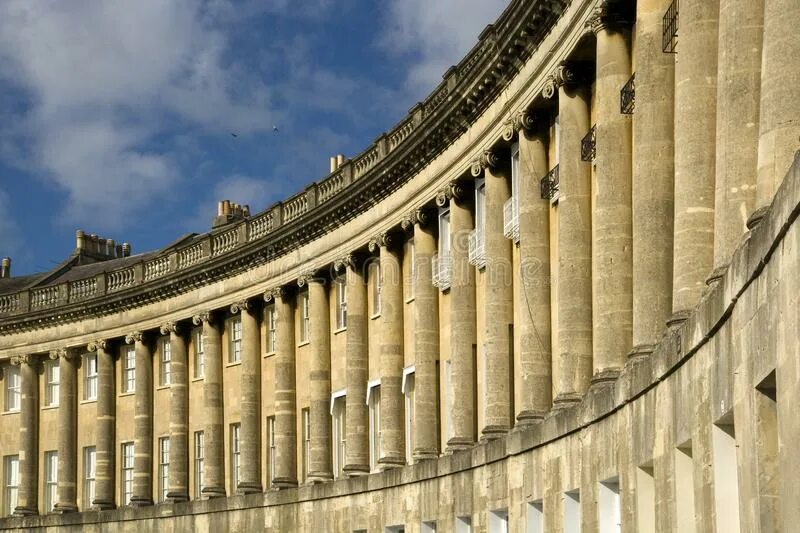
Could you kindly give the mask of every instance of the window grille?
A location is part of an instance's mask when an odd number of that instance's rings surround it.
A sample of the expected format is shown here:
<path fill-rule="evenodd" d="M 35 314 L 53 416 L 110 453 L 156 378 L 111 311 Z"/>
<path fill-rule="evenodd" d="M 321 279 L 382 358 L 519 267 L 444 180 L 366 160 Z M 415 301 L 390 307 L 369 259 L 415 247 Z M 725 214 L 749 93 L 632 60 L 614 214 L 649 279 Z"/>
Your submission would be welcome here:
<path fill-rule="evenodd" d="M 664 15 L 662 21 L 662 51 L 665 53 L 676 53 L 678 30 L 679 3 L 678 0 L 673 0 Z"/>
<path fill-rule="evenodd" d="M 557 165 L 547 174 L 541 178 L 540 183 L 541 195 L 542 199 L 549 199 L 553 204 L 557 202 L 559 197 L 559 165 Z"/>
<path fill-rule="evenodd" d="M 635 72 L 622 89 L 620 95 L 620 112 L 623 114 L 633 114 L 635 105 Z"/>
<path fill-rule="evenodd" d="M 596 127 L 592 126 L 588 133 L 584 137 L 581 142 L 581 161 L 591 162 L 595 160 L 596 154 Z"/>

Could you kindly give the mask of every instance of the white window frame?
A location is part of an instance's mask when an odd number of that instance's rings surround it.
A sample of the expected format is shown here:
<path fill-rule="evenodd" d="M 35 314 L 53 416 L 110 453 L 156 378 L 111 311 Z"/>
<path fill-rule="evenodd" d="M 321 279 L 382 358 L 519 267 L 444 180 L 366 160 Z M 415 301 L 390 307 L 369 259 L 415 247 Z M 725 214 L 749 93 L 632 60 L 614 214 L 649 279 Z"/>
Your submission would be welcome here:
<path fill-rule="evenodd" d="M 228 348 L 228 363 L 232 364 L 241 362 L 242 336 L 242 324 L 241 317 L 237 315 L 228 320 L 228 333 L 229 337 Z"/>
<path fill-rule="evenodd" d="M 382 435 L 381 430 L 380 387 L 380 379 L 368 381 L 367 394 L 367 402 L 369 414 L 369 434 L 370 456 L 370 470 L 374 472 L 378 470 L 378 462 L 380 458 L 381 442 Z"/>
<path fill-rule="evenodd" d="M 83 468 L 84 472 L 83 481 L 83 491 L 84 509 L 89 509 L 91 506 L 96 494 L 96 446 L 89 446 L 83 448 Z"/>
<path fill-rule="evenodd" d="M 401 386 L 401 392 L 404 396 L 405 410 L 404 408 L 406 464 L 414 464 L 413 451 L 415 444 L 414 424 L 415 412 L 415 366 L 412 365 L 403 369 L 403 376 Z"/>
<path fill-rule="evenodd" d="M 169 479 L 170 457 L 170 437 L 166 436 L 167 437 L 159 437 L 158 442 L 158 479 L 159 483 L 158 487 L 159 493 L 159 502 L 167 502 L 167 495 L 169 491 Z"/>
<path fill-rule="evenodd" d="M 300 328 L 300 344 L 310 342 L 310 302 L 309 293 L 307 290 L 299 293 L 300 304 L 299 306 L 301 311 L 300 320 L 301 321 Z"/>
<path fill-rule="evenodd" d="M 203 331 L 202 327 L 198 327 L 194 331 L 194 378 L 199 379 L 204 378 L 204 344 Z"/>
<path fill-rule="evenodd" d="M 437 246 L 438 254 L 440 258 L 449 257 L 451 252 L 450 218 L 450 211 L 449 207 L 439 208 L 438 218 L 439 234 Z"/>
<path fill-rule="evenodd" d="M 347 291 L 346 276 L 340 276 L 335 279 L 337 309 L 336 316 L 336 330 L 344 330 L 347 326 Z"/>
<path fill-rule="evenodd" d="M 231 494 L 234 494 L 238 488 L 241 477 L 241 452 L 240 447 L 241 423 L 234 423 L 230 425 L 230 444 L 231 456 L 230 460 L 231 470 Z"/>
<path fill-rule="evenodd" d="M 129 505 L 133 494 L 134 453 L 134 442 L 123 442 L 121 445 L 121 455 L 120 466 L 121 470 L 120 481 L 120 497 L 122 505 Z"/>
<path fill-rule="evenodd" d="M 479 234 L 481 239 L 485 234 L 486 212 L 486 201 L 485 178 L 475 178 L 475 229 Z"/>
<path fill-rule="evenodd" d="M 544 514 L 543 501 L 539 499 L 528 503 L 527 506 L 527 518 L 526 516 L 527 524 L 527 533 L 545 533 L 544 522 Z"/>
<path fill-rule="evenodd" d="M 267 433 L 267 438 L 268 470 L 267 483 L 268 487 L 272 487 L 275 476 L 276 460 L 276 443 L 275 439 L 276 421 L 275 415 L 267 417 L 267 423 L 266 427 Z"/>
<path fill-rule="evenodd" d="M 204 457 L 205 453 L 204 436 L 204 430 L 194 432 L 194 478 L 195 498 L 197 499 L 201 498 L 204 485 Z"/>
<path fill-rule="evenodd" d="M 159 341 L 160 346 L 159 347 L 160 356 L 159 365 L 159 382 L 160 386 L 169 386 L 171 383 L 171 344 L 169 336 L 162 336 Z"/>
<path fill-rule="evenodd" d="M 416 265 L 416 254 L 414 238 L 412 237 L 407 240 L 407 252 L 409 256 L 409 274 L 408 278 L 409 284 L 406 293 L 406 302 L 414 301 L 415 295 Z"/>
<path fill-rule="evenodd" d="M 265 309 L 265 317 L 266 331 L 265 348 L 266 354 L 271 354 L 276 352 L 277 344 L 276 346 L 277 338 L 277 310 L 275 304 L 273 303 L 267 305 Z"/>
<path fill-rule="evenodd" d="M 371 317 L 375 318 L 381 315 L 382 309 L 382 275 L 380 263 L 376 260 L 371 263 L 371 267 L 372 273 L 371 277 L 372 299 Z"/>
<path fill-rule="evenodd" d="M 19 411 L 21 403 L 21 377 L 19 367 L 10 365 L 5 368 L 4 376 L 5 390 L 5 411 L 10 412 Z"/>
<path fill-rule="evenodd" d="M 122 376 L 121 385 L 123 393 L 130 393 L 135 391 L 135 373 L 136 367 L 135 346 L 123 346 L 122 363 Z"/>
<path fill-rule="evenodd" d="M 58 495 L 57 491 L 58 483 L 58 455 L 57 451 L 45 451 L 44 456 L 44 512 L 49 513 L 53 512 L 58 501 Z"/>
<path fill-rule="evenodd" d="M 87 401 L 97 400 L 98 386 L 98 359 L 96 353 L 90 353 L 85 355 L 84 360 L 84 400 Z"/>
<path fill-rule="evenodd" d="M 302 472 L 304 482 L 307 478 L 309 473 L 311 428 L 310 421 L 310 409 L 306 407 L 302 409 L 301 413 L 302 423 L 302 447 L 303 467 Z"/>
<path fill-rule="evenodd" d="M 19 455 L 5 456 L 3 461 L 4 467 L 4 497 L 3 501 L 4 509 L 3 516 L 11 516 L 18 504 L 18 497 L 20 477 L 19 472 Z"/>
<path fill-rule="evenodd" d="M 444 420 L 443 429 L 445 444 L 452 436 L 452 425 L 450 407 L 451 400 L 452 370 L 452 361 L 448 359 L 444 361 L 444 409 L 443 418 Z"/>
<path fill-rule="evenodd" d="M 517 208 L 516 212 L 519 213 L 520 183 L 520 161 L 519 144 L 514 142 L 511 147 L 511 187 L 512 199 L 513 197 Z"/>
<path fill-rule="evenodd" d="M 59 359 L 47 360 L 44 364 L 45 388 L 45 398 L 44 407 L 53 407 L 58 406 L 59 402 L 60 376 L 60 372 Z"/>
<path fill-rule="evenodd" d="M 345 451 L 346 453 L 346 388 L 333 393 L 331 396 L 331 402 L 330 411 L 332 419 L 333 465 L 335 479 L 339 479 L 344 477 Z"/>

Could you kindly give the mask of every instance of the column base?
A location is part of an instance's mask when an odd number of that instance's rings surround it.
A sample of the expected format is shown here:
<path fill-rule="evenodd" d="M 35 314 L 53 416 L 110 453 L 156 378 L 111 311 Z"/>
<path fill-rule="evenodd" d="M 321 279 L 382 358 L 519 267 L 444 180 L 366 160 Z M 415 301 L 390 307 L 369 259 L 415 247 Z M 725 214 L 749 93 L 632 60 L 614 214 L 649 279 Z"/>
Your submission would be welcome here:
<path fill-rule="evenodd" d="M 758 226 L 761 221 L 765 216 L 769 210 L 769 206 L 765 206 L 755 210 L 750 216 L 746 222 L 746 226 L 748 230 L 751 230 Z"/>
<path fill-rule="evenodd" d="M 147 497 L 133 496 L 130 502 L 130 506 L 136 508 L 152 506 L 154 503 L 152 499 Z"/>
<path fill-rule="evenodd" d="M 378 461 L 378 465 L 381 470 L 388 470 L 402 467 L 406 465 L 406 461 L 404 456 L 392 455 L 381 457 Z"/>
<path fill-rule="evenodd" d="M 474 441 L 471 439 L 463 437 L 453 437 L 447 441 L 445 453 L 450 454 L 457 452 L 471 449 L 474 445 Z"/>
<path fill-rule="evenodd" d="M 655 348 L 655 344 L 641 344 L 633 347 L 631 351 L 627 354 L 628 360 L 643 358 L 649 355 L 653 352 Z"/>
<path fill-rule="evenodd" d="M 286 477 L 277 477 L 272 479 L 272 487 L 280 490 L 281 489 L 298 488 L 298 480 L 294 478 Z"/>
<path fill-rule="evenodd" d="M 237 487 L 236 492 L 239 495 L 244 495 L 258 493 L 263 492 L 261 484 L 257 482 L 240 482 Z"/>
<path fill-rule="evenodd" d="M 582 400 L 582 395 L 578 393 L 572 392 L 567 393 L 563 393 L 556 396 L 553 401 L 553 410 L 559 410 L 568 408 L 578 403 Z"/>
<path fill-rule="evenodd" d="M 436 450 L 424 449 L 418 449 L 413 450 L 412 456 L 415 462 L 437 459 L 440 456 Z"/>
<path fill-rule="evenodd" d="M 222 498 L 226 497 L 226 490 L 222 487 L 209 487 L 207 486 L 202 489 L 201 494 L 206 499 Z"/>
<path fill-rule="evenodd" d="M 616 381 L 620 373 L 620 369 L 616 368 L 608 368 L 597 372 L 593 375 L 590 381 L 590 388 L 600 386 L 606 385 L 612 383 Z"/>
<path fill-rule="evenodd" d="M 91 502 L 91 506 L 92 510 L 101 511 L 114 509 L 116 506 L 113 500 L 102 500 L 96 499 Z"/>
<path fill-rule="evenodd" d="M 309 472 L 307 476 L 307 484 L 313 484 L 324 483 L 332 481 L 333 477 L 332 473 L 328 472 Z"/>
<path fill-rule="evenodd" d="M 706 286 L 711 286 L 719 282 L 727 271 L 729 267 L 727 264 L 722 266 L 715 268 L 705 281 Z"/>
<path fill-rule="evenodd" d="M 30 516 L 38 515 L 38 509 L 32 508 L 25 506 L 17 506 L 14 510 L 12 514 L 19 517 Z"/>
<path fill-rule="evenodd" d="M 358 477 L 369 474 L 370 468 L 368 464 L 348 464 L 343 467 L 344 474 L 348 477 Z"/>
<path fill-rule="evenodd" d="M 481 440 L 494 440 L 498 439 L 507 434 L 510 430 L 510 426 L 500 425 L 488 425 L 483 428 L 481 432 L 482 433 Z"/>
<path fill-rule="evenodd" d="M 54 513 L 61 514 L 67 514 L 77 512 L 78 508 L 76 504 L 67 504 L 57 503 L 54 507 Z"/>
<path fill-rule="evenodd" d="M 515 427 L 522 426 L 529 426 L 543 420 L 546 414 L 546 411 L 534 410 L 524 410 L 519 412 L 516 417 L 516 422 Z"/>
<path fill-rule="evenodd" d="M 691 311 L 689 310 L 680 310 L 675 312 L 674 312 L 672 316 L 667 320 L 666 324 L 669 329 L 673 329 L 678 327 L 690 317 Z"/>
<path fill-rule="evenodd" d="M 166 497 L 169 502 L 174 504 L 177 503 L 185 502 L 189 500 L 188 495 L 188 491 L 169 491 Z"/>

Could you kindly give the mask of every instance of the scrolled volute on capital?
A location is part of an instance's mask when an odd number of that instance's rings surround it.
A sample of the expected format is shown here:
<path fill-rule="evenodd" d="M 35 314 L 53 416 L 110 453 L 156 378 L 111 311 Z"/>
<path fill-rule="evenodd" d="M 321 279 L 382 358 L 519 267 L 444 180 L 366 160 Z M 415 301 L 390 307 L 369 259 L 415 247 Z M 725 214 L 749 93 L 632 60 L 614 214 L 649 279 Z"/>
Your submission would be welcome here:
<path fill-rule="evenodd" d="M 496 152 L 490 149 L 487 149 L 479 156 L 472 161 L 471 166 L 471 175 L 476 178 L 479 177 L 486 168 L 494 168 L 500 163 L 500 159 Z"/>
<path fill-rule="evenodd" d="M 321 283 L 323 282 L 323 279 L 316 275 L 316 270 L 311 270 L 298 275 L 297 280 L 298 287 L 304 287 L 314 282 Z"/>
<path fill-rule="evenodd" d="M 345 272 L 348 267 L 355 268 L 356 264 L 356 258 L 354 254 L 348 253 L 334 260 L 333 265 L 334 272 L 339 273 Z"/>
<path fill-rule="evenodd" d="M 144 332 L 139 331 L 135 331 L 125 336 L 125 344 L 132 344 L 135 342 L 145 342 L 145 336 Z"/>
<path fill-rule="evenodd" d="M 192 320 L 193 325 L 197 326 L 201 326 L 205 323 L 209 323 L 213 322 L 214 317 L 212 311 L 206 311 L 193 315 Z"/>
<path fill-rule="evenodd" d="M 436 194 L 436 203 L 438 207 L 445 207 L 450 200 L 463 201 L 467 196 L 467 190 L 465 184 L 457 179 L 451 181 L 441 190 Z"/>
<path fill-rule="evenodd" d="M 398 244 L 399 240 L 393 232 L 384 232 L 370 239 L 368 244 L 368 248 L 371 253 L 377 253 L 381 247 L 392 248 Z"/>
<path fill-rule="evenodd" d="M 518 131 L 523 130 L 532 131 L 535 127 L 535 122 L 534 114 L 526 109 L 525 109 L 513 114 L 504 122 L 502 135 L 503 141 L 510 142 L 515 139 Z"/>
<path fill-rule="evenodd" d="M 578 77 L 575 68 L 568 63 L 562 61 L 546 79 L 542 92 L 543 99 L 552 99 L 557 93 L 558 88 L 565 86 L 571 86 L 577 83 Z"/>
<path fill-rule="evenodd" d="M 33 355 L 29 354 L 19 354 L 11 356 L 10 363 L 14 366 L 28 365 L 32 365 L 35 363 L 35 359 Z"/>
<path fill-rule="evenodd" d="M 160 333 L 163 335 L 167 335 L 173 333 L 180 335 L 182 333 L 182 329 L 178 323 L 173 321 L 164 323 L 160 327 Z"/>
<path fill-rule="evenodd" d="M 57 348 L 50 351 L 48 355 L 50 360 L 57 360 L 61 358 L 64 358 L 68 360 L 76 359 L 78 354 L 77 350 L 73 348 Z"/>
<path fill-rule="evenodd" d="M 253 306 L 252 305 L 249 300 L 245 299 L 238 302 L 232 303 L 230 307 L 230 312 L 233 314 L 238 314 L 241 310 L 241 312 L 245 312 L 251 310 Z"/>
<path fill-rule="evenodd" d="M 90 352 L 105 351 L 107 347 L 107 341 L 99 339 L 101 340 L 96 340 L 92 341 L 87 344 L 87 350 Z"/>
<path fill-rule="evenodd" d="M 263 298 L 266 303 L 271 303 L 277 301 L 277 299 L 284 299 L 287 295 L 288 292 L 286 288 L 282 287 L 275 287 L 277 288 L 270 289 L 264 292 Z"/>

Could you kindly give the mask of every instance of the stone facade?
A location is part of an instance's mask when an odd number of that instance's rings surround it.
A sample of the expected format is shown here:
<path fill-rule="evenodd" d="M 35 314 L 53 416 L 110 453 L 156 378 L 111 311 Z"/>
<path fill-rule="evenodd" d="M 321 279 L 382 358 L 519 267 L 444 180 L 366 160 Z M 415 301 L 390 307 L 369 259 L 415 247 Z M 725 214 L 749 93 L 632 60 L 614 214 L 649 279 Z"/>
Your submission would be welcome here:
<path fill-rule="evenodd" d="M 800 35 L 791 29 L 800 14 L 796 1 L 682 0 L 676 45 L 669 0 L 512 1 L 475 47 L 403 121 L 353 160 L 337 162 L 328 177 L 260 214 L 218 218 L 212 231 L 142 255 L 80 231 L 75 253 L 52 272 L 23 277 L 0 276 L 0 365 L 2 376 L 0 529 L 128 530 L 405 531 L 619 531 L 791 531 L 800 518 L 799 424 L 790 413 L 800 401 L 800 323 L 797 278 L 800 244 L 799 99 L 792 97 L 800 82 Z"/>

